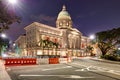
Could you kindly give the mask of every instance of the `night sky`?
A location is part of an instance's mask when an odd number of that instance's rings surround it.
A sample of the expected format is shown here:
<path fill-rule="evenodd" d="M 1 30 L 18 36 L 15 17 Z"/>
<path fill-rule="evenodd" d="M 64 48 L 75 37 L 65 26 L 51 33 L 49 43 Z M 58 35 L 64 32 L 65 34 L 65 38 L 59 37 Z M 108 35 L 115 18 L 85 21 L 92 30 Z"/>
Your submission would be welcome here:
<path fill-rule="evenodd" d="M 12 7 L 18 16 L 22 17 L 22 21 L 21 24 L 16 23 L 12 25 L 11 25 L 10 29 L 6 31 L 7 34 L 12 41 L 16 40 L 20 35 L 25 33 L 24 27 L 30 24 L 35 21 L 46 24 L 51 25 L 55 27 L 55 23 L 58 13 L 62 10 L 62 6 L 66 4 L 67 10 L 71 16 L 71 17 L 73 21 L 73 27 L 79 29 L 83 34 L 84 35 L 88 36 L 97 32 L 114 28 L 120 27 L 120 0 L 17 0 L 19 1 L 17 5 L 13 5 Z"/>

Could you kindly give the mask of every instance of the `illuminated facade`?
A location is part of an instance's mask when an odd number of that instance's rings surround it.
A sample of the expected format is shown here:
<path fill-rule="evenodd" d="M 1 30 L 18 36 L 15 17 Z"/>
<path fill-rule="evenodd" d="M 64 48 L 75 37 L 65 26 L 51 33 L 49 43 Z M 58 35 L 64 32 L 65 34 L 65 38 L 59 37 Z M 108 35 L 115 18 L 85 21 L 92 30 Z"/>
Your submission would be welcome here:
<path fill-rule="evenodd" d="M 26 35 L 24 34 L 20 36 L 19 36 L 17 40 L 15 42 L 15 46 L 14 44 L 15 52 L 17 49 L 18 53 L 19 54 L 22 56 L 27 56 L 26 47 Z"/>
<path fill-rule="evenodd" d="M 86 37 L 84 35 L 83 37 L 81 32 L 75 28 L 74 27 L 73 29 L 72 20 L 69 14 L 66 10 L 66 8 L 64 5 L 62 10 L 58 15 L 56 22 L 56 28 L 54 27 L 43 24 L 37 22 L 33 22 L 33 23 L 25 27 L 26 33 L 26 46 L 27 56 L 41 56 L 39 57 L 47 56 L 56 57 L 56 56 L 60 57 L 63 56 L 61 57 L 65 56 L 63 57 L 70 56 L 82 56 L 85 51 L 89 39 Z"/>

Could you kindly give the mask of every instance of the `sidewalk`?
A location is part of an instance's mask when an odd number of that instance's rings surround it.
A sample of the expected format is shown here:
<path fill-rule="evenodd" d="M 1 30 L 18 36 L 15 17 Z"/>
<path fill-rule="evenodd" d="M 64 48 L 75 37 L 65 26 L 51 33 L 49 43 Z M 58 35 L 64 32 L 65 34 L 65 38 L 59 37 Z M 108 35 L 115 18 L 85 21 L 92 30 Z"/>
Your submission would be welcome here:
<path fill-rule="evenodd" d="M 8 74 L 5 69 L 5 67 L 1 59 L 0 62 L 0 80 L 11 80 L 10 76 Z"/>
<path fill-rule="evenodd" d="M 90 58 L 91 60 L 103 62 L 107 63 L 118 64 L 120 65 L 120 62 L 116 61 L 113 61 L 102 59 L 95 57 L 94 58 Z"/>

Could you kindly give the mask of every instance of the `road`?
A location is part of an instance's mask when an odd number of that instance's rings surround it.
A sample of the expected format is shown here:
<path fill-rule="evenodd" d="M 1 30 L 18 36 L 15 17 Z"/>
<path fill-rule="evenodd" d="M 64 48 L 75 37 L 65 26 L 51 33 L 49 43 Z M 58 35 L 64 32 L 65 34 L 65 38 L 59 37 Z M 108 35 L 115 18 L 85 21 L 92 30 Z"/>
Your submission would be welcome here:
<path fill-rule="evenodd" d="M 83 58 L 81 59 L 74 59 L 72 63 L 64 64 L 57 64 L 41 65 L 28 66 L 24 66 L 18 67 L 20 66 L 14 67 L 9 67 L 8 70 L 7 70 L 12 79 L 13 80 L 120 80 L 120 65 L 116 64 L 105 63 L 103 62 L 93 61 L 88 58 Z"/>

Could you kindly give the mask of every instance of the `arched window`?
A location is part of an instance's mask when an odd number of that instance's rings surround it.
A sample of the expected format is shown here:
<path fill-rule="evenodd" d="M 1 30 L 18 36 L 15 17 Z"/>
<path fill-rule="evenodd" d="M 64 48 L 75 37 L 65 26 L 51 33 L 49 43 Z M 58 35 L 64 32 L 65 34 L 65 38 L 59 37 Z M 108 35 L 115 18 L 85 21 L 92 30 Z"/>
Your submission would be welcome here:
<path fill-rule="evenodd" d="M 61 27 L 63 25 L 61 21 L 59 24 Z"/>
<path fill-rule="evenodd" d="M 70 23 L 66 23 L 67 27 L 69 24 Z"/>

